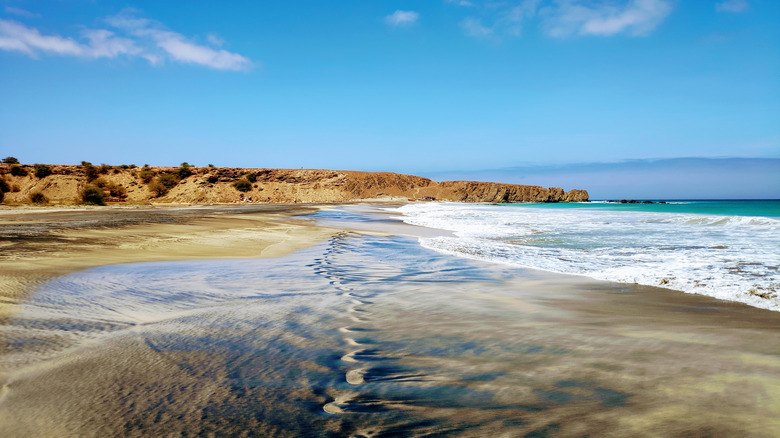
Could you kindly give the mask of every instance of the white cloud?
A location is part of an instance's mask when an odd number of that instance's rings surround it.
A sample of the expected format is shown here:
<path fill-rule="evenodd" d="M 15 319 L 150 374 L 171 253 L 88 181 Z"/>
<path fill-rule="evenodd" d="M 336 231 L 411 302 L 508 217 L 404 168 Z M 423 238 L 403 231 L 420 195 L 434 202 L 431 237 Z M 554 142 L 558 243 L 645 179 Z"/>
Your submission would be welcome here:
<path fill-rule="evenodd" d="M 478 19 L 472 18 L 467 18 L 461 22 L 461 26 L 466 34 L 470 36 L 481 38 L 487 38 L 492 37 L 494 33 L 494 29 L 484 26 Z"/>
<path fill-rule="evenodd" d="M 19 51 L 33 57 L 37 56 L 39 52 L 85 57 L 93 56 L 94 58 L 101 55 L 93 55 L 99 52 L 94 46 L 88 45 L 83 45 L 69 38 L 65 38 L 55 35 L 42 35 L 37 29 L 25 26 L 24 24 L 11 20 L 6 20 L 0 19 L 0 49 L 6 50 Z"/>
<path fill-rule="evenodd" d="M 213 46 L 218 47 L 222 47 L 226 42 L 224 39 L 213 33 L 209 33 L 208 35 L 207 33 L 207 41 Z"/>
<path fill-rule="evenodd" d="M 157 45 L 170 55 L 170 57 L 181 62 L 192 63 L 206 66 L 220 70 L 243 70 L 248 68 L 251 64 L 249 60 L 241 55 L 222 50 L 216 50 L 209 47 L 196 44 L 188 41 L 178 34 L 171 32 L 165 32 L 155 37 Z"/>
<path fill-rule="evenodd" d="M 106 18 L 105 22 L 126 35 L 118 36 L 113 32 L 105 29 L 86 29 L 81 32 L 82 41 L 56 35 L 42 35 L 37 29 L 12 20 L 0 19 L 0 50 L 17 51 L 35 58 L 42 53 L 65 55 L 86 58 L 114 58 L 121 55 L 141 57 L 154 65 L 166 59 L 179 62 L 195 64 L 221 70 L 245 70 L 251 67 L 251 61 L 244 56 L 193 42 L 181 34 L 168 30 L 159 22 L 139 17 L 135 10 L 125 9 L 117 15 Z M 225 42 L 211 33 L 206 37 L 213 45 L 220 46 Z"/>
<path fill-rule="evenodd" d="M 717 3 L 715 6 L 717 12 L 740 13 L 748 10 L 749 6 L 746 0 L 727 0 Z"/>
<path fill-rule="evenodd" d="M 407 26 L 416 23 L 419 19 L 419 14 L 414 11 L 408 11 L 396 10 L 394 13 L 389 15 L 384 18 L 385 22 L 392 26 L 396 27 L 403 26 Z"/>
<path fill-rule="evenodd" d="M 623 33 L 633 36 L 643 36 L 648 34 L 653 30 L 673 11 L 673 0 L 631 0 L 621 5 L 613 3 L 587 3 L 571 0 L 560 0 L 555 7 L 543 8 L 539 13 L 544 16 L 543 23 L 543 28 L 548 35 L 555 37 L 584 36 L 588 35 L 609 36 Z"/>
<path fill-rule="evenodd" d="M 520 36 L 525 25 L 532 20 L 537 21 L 546 35 L 554 37 L 597 36 L 608 36 L 622 34 L 634 36 L 641 36 L 649 34 L 672 12 L 676 0 L 488 0 L 476 1 L 465 0 L 472 6 L 472 16 L 461 22 L 461 26 L 466 34 L 475 37 L 484 37 L 488 35 L 497 38 L 508 36 Z M 460 0 L 445 0 L 445 3 L 460 5 Z M 743 2 L 746 0 L 728 0 L 727 2 Z"/>
<path fill-rule="evenodd" d="M 34 13 L 23 9 L 10 6 L 5 6 L 4 9 L 6 13 L 23 17 L 28 18 L 36 18 L 40 17 L 40 14 Z"/>
<path fill-rule="evenodd" d="M 198 44 L 191 41 L 183 35 L 169 30 L 161 23 L 156 21 L 137 17 L 137 11 L 127 8 L 116 15 L 107 18 L 106 22 L 110 25 L 128 32 L 150 47 L 147 59 L 152 63 L 156 63 L 163 59 L 163 54 L 176 61 L 201 65 L 220 70 L 248 70 L 252 65 L 251 60 L 239 54 Z M 223 45 L 225 41 L 213 34 L 207 34 L 207 40 L 217 46 Z M 162 51 L 162 53 L 155 53 L 155 51 Z"/>
<path fill-rule="evenodd" d="M 454 4 L 458 6 L 466 7 L 470 7 L 474 6 L 474 3 L 470 1 L 466 0 L 445 0 L 445 3 L 452 4 Z"/>
<path fill-rule="evenodd" d="M 82 32 L 83 36 L 90 41 L 88 55 L 92 57 L 105 57 L 112 58 L 123 54 L 134 55 L 141 54 L 143 50 L 134 43 L 131 39 L 116 37 L 113 32 L 106 30 L 86 30 Z"/>

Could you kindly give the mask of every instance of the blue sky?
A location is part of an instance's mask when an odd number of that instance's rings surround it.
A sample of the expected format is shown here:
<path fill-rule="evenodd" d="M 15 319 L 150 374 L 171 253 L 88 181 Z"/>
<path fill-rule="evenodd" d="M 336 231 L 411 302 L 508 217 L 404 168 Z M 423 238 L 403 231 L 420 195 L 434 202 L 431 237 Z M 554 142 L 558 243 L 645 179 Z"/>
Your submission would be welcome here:
<path fill-rule="evenodd" d="M 478 0 L 153 2 L 0 0 L 0 156 L 13 155 L 25 162 L 76 163 L 80 161 L 172 165 L 185 161 L 198 165 L 382 170 L 429 175 L 507 168 L 681 158 L 780 158 L 780 2 L 769 0 L 526 0 L 484 1 Z"/>

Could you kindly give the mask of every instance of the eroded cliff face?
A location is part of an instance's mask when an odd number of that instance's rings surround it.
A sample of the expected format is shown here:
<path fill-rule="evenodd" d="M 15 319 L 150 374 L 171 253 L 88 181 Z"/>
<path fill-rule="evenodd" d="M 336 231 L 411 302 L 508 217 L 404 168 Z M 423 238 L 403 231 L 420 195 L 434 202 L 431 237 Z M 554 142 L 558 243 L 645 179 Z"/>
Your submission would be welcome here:
<path fill-rule="evenodd" d="M 46 203 L 61 204 L 80 203 L 84 188 L 98 184 L 109 202 L 146 203 L 334 203 L 376 199 L 433 199 L 446 201 L 506 203 L 515 202 L 580 202 L 589 200 L 586 190 L 573 190 L 566 192 L 560 188 L 468 181 L 437 182 L 423 177 L 385 172 L 369 172 L 304 169 L 263 169 L 190 167 L 191 175 L 180 177 L 179 168 L 167 167 L 136 168 L 103 166 L 97 179 L 82 166 L 49 165 L 52 175 L 35 177 L 33 166 L 20 166 L 26 175 L 17 169 L 11 174 L 11 165 L 0 165 L 0 177 L 6 181 L 8 189 L 4 195 L 4 204 L 28 204 L 36 193 L 42 194 Z M 174 178 L 162 193 L 155 189 L 155 183 L 164 180 L 166 174 Z M 248 175 L 250 181 L 241 192 L 234 185 L 237 181 L 246 180 Z"/>
<path fill-rule="evenodd" d="M 588 201 L 588 193 L 583 190 L 574 190 L 567 192 L 560 188 L 545 188 L 538 186 L 519 185 L 485 182 L 461 181 L 448 181 L 439 183 L 441 198 L 447 198 L 454 201 L 465 202 L 519 203 L 524 202 L 581 202 Z"/>

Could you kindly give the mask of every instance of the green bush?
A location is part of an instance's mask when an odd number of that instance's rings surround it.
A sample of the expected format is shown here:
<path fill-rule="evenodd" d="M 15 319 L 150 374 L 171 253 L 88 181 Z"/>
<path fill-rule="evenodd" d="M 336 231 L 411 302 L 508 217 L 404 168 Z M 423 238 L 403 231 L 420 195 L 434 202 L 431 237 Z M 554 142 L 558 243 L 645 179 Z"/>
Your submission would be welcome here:
<path fill-rule="evenodd" d="M 98 169 L 98 173 L 101 174 L 107 174 L 114 168 L 108 164 L 102 163 Z"/>
<path fill-rule="evenodd" d="M 191 166 L 186 162 L 182 162 L 177 172 L 179 179 L 184 179 L 192 175 L 192 171 Z"/>
<path fill-rule="evenodd" d="M 10 156 L 5 158 L 2 161 L 2 163 L 9 164 L 19 164 L 19 160 L 17 158 Z"/>
<path fill-rule="evenodd" d="M 81 163 L 82 168 L 84 171 L 87 181 L 87 182 L 91 182 L 98 178 L 99 174 L 98 169 L 89 162 L 83 160 Z"/>
<path fill-rule="evenodd" d="M 101 177 L 95 180 L 93 184 L 104 191 L 108 191 L 112 197 L 125 197 L 128 191 L 120 184 L 105 179 Z"/>
<path fill-rule="evenodd" d="M 248 173 L 245 177 L 250 183 L 254 183 L 257 181 L 257 177 L 256 173 Z"/>
<path fill-rule="evenodd" d="M 92 184 L 87 184 L 84 188 L 81 193 L 81 198 L 83 202 L 87 204 L 98 205 L 105 205 L 106 198 L 106 194 L 101 188 L 96 185 Z"/>
<path fill-rule="evenodd" d="M 7 182 L 4 178 L 0 177 L 0 204 L 3 201 L 5 193 L 11 191 L 11 189 Z"/>
<path fill-rule="evenodd" d="M 159 175 L 155 180 L 148 185 L 149 190 L 154 194 L 154 197 L 158 197 L 163 196 L 168 193 L 170 189 L 178 184 L 179 180 L 175 174 L 171 173 L 164 173 Z"/>
<path fill-rule="evenodd" d="M 24 168 L 18 165 L 12 165 L 10 169 L 10 174 L 14 176 L 26 176 L 28 173 Z"/>
<path fill-rule="evenodd" d="M 168 188 L 163 185 L 159 181 L 155 180 L 148 185 L 148 187 L 150 191 L 153 195 L 153 197 L 159 197 L 163 196 L 168 193 Z"/>
<path fill-rule="evenodd" d="M 127 196 L 127 191 L 125 187 L 120 184 L 114 182 L 110 182 L 106 187 L 109 191 L 111 197 L 116 197 L 123 198 Z"/>
<path fill-rule="evenodd" d="M 179 179 L 176 174 L 166 172 L 162 174 L 158 177 L 158 181 L 162 184 L 169 189 L 175 186 L 179 183 Z"/>
<path fill-rule="evenodd" d="M 44 178 L 52 174 L 53 173 L 51 167 L 47 165 L 41 164 L 34 164 L 34 175 L 38 178 Z"/>
<path fill-rule="evenodd" d="M 31 193 L 29 198 L 31 202 L 38 204 L 43 204 L 48 202 L 48 201 L 47 197 L 42 193 L 40 192 Z"/>
<path fill-rule="evenodd" d="M 233 183 L 234 188 L 239 191 L 244 192 L 250 191 L 252 188 L 252 184 L 246 179 L 242 179 Z"/>
<path fill-rule="evenodd" d="M 144 165 L 141 169 L 138 175 L 145 184 L 149 184 L 155 176 L 156 172 L 149 167 L 148 165 Z"/>

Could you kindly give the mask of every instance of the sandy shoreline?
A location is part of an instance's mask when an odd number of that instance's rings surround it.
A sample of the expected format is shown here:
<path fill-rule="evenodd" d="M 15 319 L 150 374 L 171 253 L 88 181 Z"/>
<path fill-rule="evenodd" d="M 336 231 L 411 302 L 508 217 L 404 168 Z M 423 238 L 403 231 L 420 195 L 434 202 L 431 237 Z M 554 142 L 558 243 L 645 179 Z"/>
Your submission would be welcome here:
<path fill-rule="evenodd" d="M 201 206 L 64 208 L 25 208 L 0 210 L 0 321 L 7 317 L 13 305 L 24 299 L 33 288 L 56 277 L 92 267 L 135 262 L 280 256 L 328 238 L 336 231 L 310 225 L 303 221 L 290 221 L 294 216 L 318 211 L 316 206 L 277 205 L 242 207 L 217 205 Z"/>
<path fill-rule="evenodd" d="M 237 434 L 248 429 L 279 436 L 300 436 L 313 429 L 343 435 L 446 433 L 465 436 L 492 434 L 562 436 L 770 436 L 780 417 L 780 314 L 740 304 L 667 290 L 505 267 L 438 254 L 420 247 L 414 236 L 433 231 L 391 221 L 387 213 L 370 206 L 325 213 L 315 222 L 293 216 L 318 210 L 316 206 L 227 207 L 229 206 L 87 210 L 83 211 L 0 212 L 2 230 L 2 304 L 12 342 L 0 344 L 4 354 L 37 363 L 6 375 L 0 405 L 0 437 L 3 429 L 54 436 L 113 435 L 163 435 L 177 432 Z M 34 356 L 54 345 L 66 345 L 72 334 L 96 340 L 42 362 Z M 61 303 L 69 310 L 50 319 L 46 296 L 59 297 L 62 290 L 89 293 Z M 239 261 L 120 265 L 131 262 L 231 258 Z M 13 307 L 26 307 L 10 324 L 8 317 Z M 128 295 L 127 285 L 150 289 Z M 28 291 L 54 278 L 31 298 Z M 83 270 L 104 265 L 118 265 L 109 269 Z M 45 304 L 27 307 L 27 299 Z"/>

